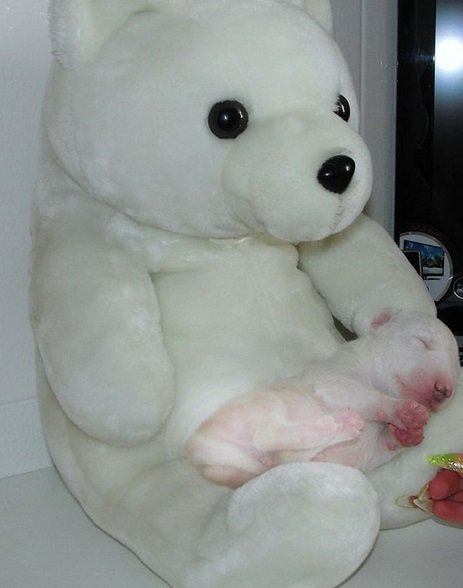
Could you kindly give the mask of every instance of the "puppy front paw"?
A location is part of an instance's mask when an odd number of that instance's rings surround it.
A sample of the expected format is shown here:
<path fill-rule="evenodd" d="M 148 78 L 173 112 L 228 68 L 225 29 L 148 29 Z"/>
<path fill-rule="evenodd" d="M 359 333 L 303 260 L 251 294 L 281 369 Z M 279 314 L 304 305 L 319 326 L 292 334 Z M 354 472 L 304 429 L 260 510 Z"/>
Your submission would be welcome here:
<path fill-rule="evenodd" d="M 390 428 L 396 438 L 403 447 L 415 446 L 420 444 L 424 438 L 424 427 L 427 423 L 429 419 L 429 413 L 425 406 L 413 400 L 406 400 L 400 404 L 395 413 L 394 417 L 394 421 L 389 424 Z"/>

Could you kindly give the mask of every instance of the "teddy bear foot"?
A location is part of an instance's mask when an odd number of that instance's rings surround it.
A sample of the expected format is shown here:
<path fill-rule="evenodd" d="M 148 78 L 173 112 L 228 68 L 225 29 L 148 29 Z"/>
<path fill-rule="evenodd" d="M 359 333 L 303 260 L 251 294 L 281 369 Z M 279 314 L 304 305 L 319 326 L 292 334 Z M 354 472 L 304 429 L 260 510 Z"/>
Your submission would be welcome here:
<path fill-rule="evenodd" d="M 313 588 L 333 588 L 352 574 L 365 559 L 373 546 L 379 529 L 379 509 L 376 495 L 366 478 L 357 470 L 334 464 L 309 463 L 280 466 L 247 483 L 234 493 L 220 529 L 212 524 L 202 541 L 202 550 L 208 554 L 208 561 L 199 563 L 190 568 L 186 588 L 253 588 L 257 586 L 272 588 L 308 587 Z M 223 535 L 226 527 L 228 547 L 224 548 Z M 356 540 L 354 544 L 351 539 L 354 533 Z"/>

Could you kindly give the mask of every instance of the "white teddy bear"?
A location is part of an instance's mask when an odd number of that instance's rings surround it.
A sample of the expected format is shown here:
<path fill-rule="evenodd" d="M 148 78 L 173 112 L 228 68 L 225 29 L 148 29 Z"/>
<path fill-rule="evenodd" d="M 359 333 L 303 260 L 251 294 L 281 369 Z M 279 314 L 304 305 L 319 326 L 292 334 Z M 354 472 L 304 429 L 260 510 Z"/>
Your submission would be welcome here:
<path fill-rule="evenodd" d="M 268 389 L 289 378 L 302 386 L 311 363 L 329 358 L 343 344 L 332 317 L 361 337 L 386 309 L 420 312 L 433 317 L 436 310 L 422 283 L 384 230 L 360 214 L 372 188 L 369 153 L 358 133 L 358 108 L 346 65 L 332 37 L 329 2 L 321 0 L 51 0 L 51 32 L 55 57 L 44 110 L 43 159 L 34 205 L 31 313 L 37 346 L 37 365 L 42 418 L 49 449 L 65 482 L 94 522 L 125 544 L 175 588 L 333 588 L 355 571 L 372 548 L 382 519 L 383 526 L 404 525 L 427 515 L 395 505 L 398 496 L 414 494 L 434 473 L 424 459 L 427 454 L 461 449 L 462 395 L 456 394 L 451 409 L 432 417 L 422 442 L 367 475 L 356 469 L 335 463 L 290 463 L 272 467 L 235 490 L 204 479 L 185 455 L 186 445 L 211 415 L 238 396 Z M 449 366 L 448 380 L 455 378 L 454 344 L 436 337 L 437 352 Z M 408 373 L 419 373 L 425 353 L 412 358 Z M 422 318 L 432 335 L 441 328 L 435 318 Z"/>

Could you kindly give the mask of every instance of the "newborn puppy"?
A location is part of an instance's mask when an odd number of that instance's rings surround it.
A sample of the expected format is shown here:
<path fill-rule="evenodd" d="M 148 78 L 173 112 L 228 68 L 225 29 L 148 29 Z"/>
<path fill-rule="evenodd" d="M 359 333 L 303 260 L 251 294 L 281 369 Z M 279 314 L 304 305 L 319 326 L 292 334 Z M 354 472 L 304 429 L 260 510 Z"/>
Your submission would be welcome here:
<path fill-rule="evenodd" d="M 272 467 L 288 462 L 331 461 L 369 471 L 390 459 L 399 448 L 421 444 L 430 412 L 438 410 L 453 394 L 458 366 L 458 354 L 456 342 L 450 331 L 436 319 L 416 313 L 401 312 L 394 314 L 385 313 L 374 321 L 369 332 L 359 339 L 345 344 L 329 359 L 311 364 L 301 378 L 283 382 L 277 388 L 244 394 L 227 403 L 204 421 L 186 444 L 185 454 L 208 480 L 235 488 Z M 449 361 L 448 349 L 453 349 L 454 353 Z"/>
<path fill-rule="evenodd" d="M 366 336 L 345 345 L 335 354 L 335 371 L 342 377 L 347 375 L 346 385 L 357 385 L 355 391 L 342 390 L 339 385 L 330 386 L 327 380 L 315 387 L 314 395 L 333 411 L 348 406 L 360 414 L 365 421 L 361 434 L 353 441 L 326 447 L 314 457 L 318 461 L 331 461 L 369 471 L 388 461 L 399 448 L 420 444 L 424 436 L 424 428 L 430 413 L 439 410 L 453 393 L 459 368 L 458 349 L 455 338 L 446 326 L 432 317 L 410 312 L 400 312 L 393 315 L 386 313 L 377 318 Z M 323 369 L 322 365 L 317 365 L 317 371 Z M 305 377 L 310 379 L 309 371 Z M 331 363 L 327 360 L 326 367 Z"/>

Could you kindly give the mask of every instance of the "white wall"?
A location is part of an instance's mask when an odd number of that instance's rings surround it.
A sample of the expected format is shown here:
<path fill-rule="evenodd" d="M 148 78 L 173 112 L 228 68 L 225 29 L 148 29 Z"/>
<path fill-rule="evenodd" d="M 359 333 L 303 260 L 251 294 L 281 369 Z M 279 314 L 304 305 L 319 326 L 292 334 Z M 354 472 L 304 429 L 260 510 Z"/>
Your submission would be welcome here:
<path fill-rule="evenodd" d="M 49 63 L 49 46 L 47 36 L 46 0 L 0 0 L 0 299 L 0 478 L 48 466 L 50 462 L 42 440 L 35 397 L 32 341 L 27 316 L 27 272 L 30 243 L 28 229 L 30 199 L 36 175 L 39 112 Z M 374 195 L 369 211 L 389 229 L 392 225 L 393 116 L 395 55 L 394 20 L 395 3 L 388 0 L 333 0 L 337 35 L 351 65 L 363 108 L 362 131 L 373 153 L 376 177 Z"/>
<path fill-rule="evenodd" d="M 32 339 L 27 318 L 27 282 L 28 256 L 30 245 L 28 227 L 30 198 L 36 174 L 38 122 L 48 63 L 49 47 L 46 32 L 46 0 L 0 0 L 0 268 L 0 477 L 48 466 L 49 460 L 42 443 L 35 398 Z"/>
<path fill-rule="evenodd" d="M 393 203 L 395 162 L 395 121 L 397 21 L 397 2 L 386 0 L 332 0 L 336 37 L 350 65 L 357 88 L 361 109 L 361 132 L 369 147 L 373 158 L 374 176 L 373 194 L 367 207 L 367 213 L 393 233 Z"/>

